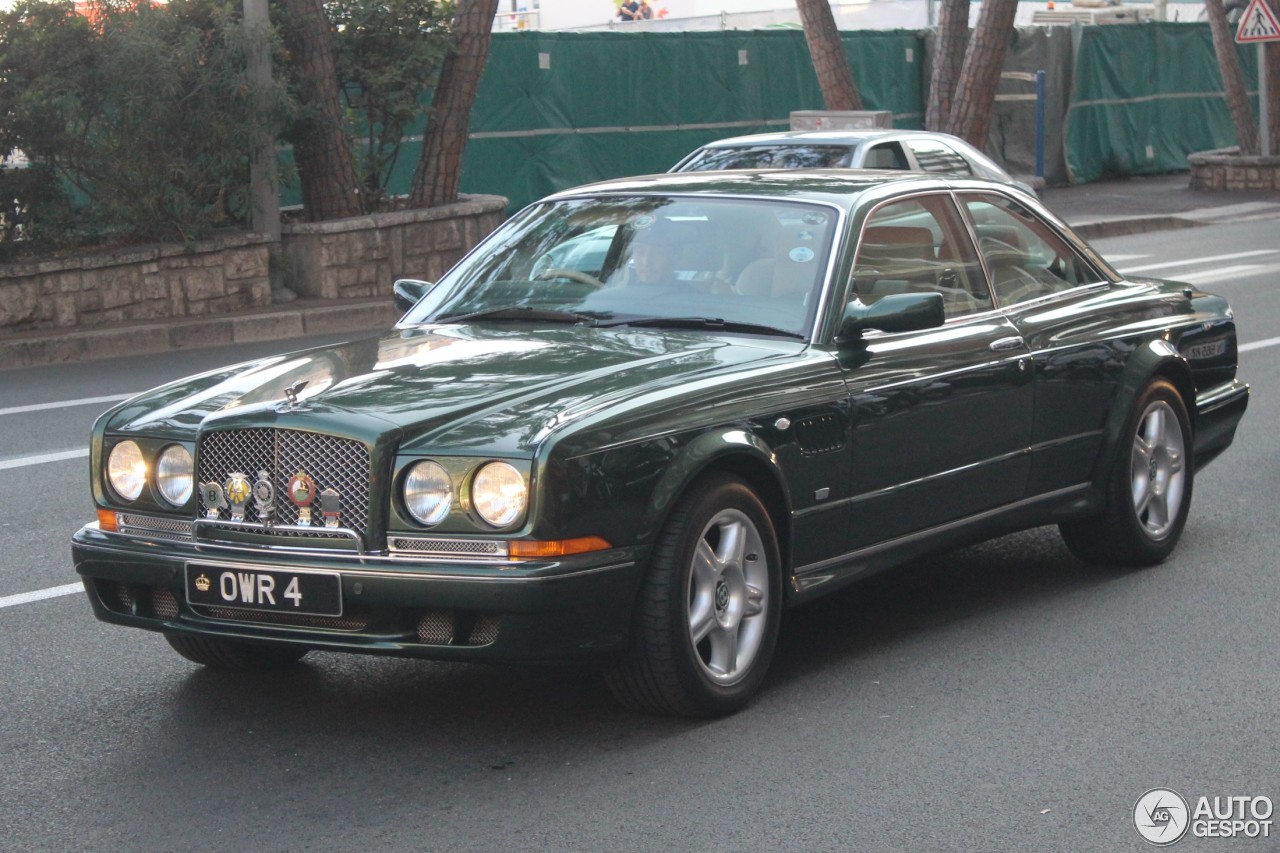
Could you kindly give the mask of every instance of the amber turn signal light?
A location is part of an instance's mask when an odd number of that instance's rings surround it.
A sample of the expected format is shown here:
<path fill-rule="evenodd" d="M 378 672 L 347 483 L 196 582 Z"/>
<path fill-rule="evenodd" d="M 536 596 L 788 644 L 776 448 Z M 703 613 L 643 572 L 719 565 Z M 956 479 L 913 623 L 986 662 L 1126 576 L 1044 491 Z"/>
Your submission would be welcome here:
<path fill-rule="evenodd" d="M 610 549 L 612 544 L 599 537 L 585 537 L 576 539 L 547 541 L 531 540 L 514 540 L 509 543 L 509 556 L 513 559 L 528 559 L 551 558 Z"/>
<path fill-rule="evenodd" d="M 117 513 L 113 510 L 98 508 L 97 512 L 99 527 L 101 530 L 109 532 L 118 532 Z"/>

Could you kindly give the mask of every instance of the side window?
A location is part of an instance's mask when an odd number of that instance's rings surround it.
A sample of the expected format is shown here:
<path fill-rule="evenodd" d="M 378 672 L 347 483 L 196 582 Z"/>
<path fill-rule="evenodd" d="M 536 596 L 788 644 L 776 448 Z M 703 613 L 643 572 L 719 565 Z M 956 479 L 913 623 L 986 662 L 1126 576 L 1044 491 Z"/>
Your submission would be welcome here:
<path fill-rule="evenodd" d="M 869 149 L 862 164 L 862 168 L 902 170 L 909 170 L 910 167 L 899 143 L 895 142 L 877 144 Z"/>
<path fill-rule="evenodd" d="M 969 162 L 953 149 L 941 142 L 932 140 L 908 140 L 907 144 L 923 172 L 964 176 L 973 175 Z"/>
<path fill-rule="evenodd" d="M 965 194 L 963 203 L 973 223 L 980 251 L 987 267 L 998 304 L 1008 306 L 1047 296 L 1077 287 L 1106 281 L 1094 267 L 1025 206 L 1005 196 L 990 194 Z"/>
<path fill-rule="evenodd" d="M 889 294 L 911 292 L 934 292 L 942 294 L 947 318 L 956 317 L 990 309 L 992 302 L 977 255 L 959 213 L 947 195 L 928 195 L 886 204 L 875 210 L 864 224 L 854 265 L 853 294 L 864 303 L 870 304 Z"/>

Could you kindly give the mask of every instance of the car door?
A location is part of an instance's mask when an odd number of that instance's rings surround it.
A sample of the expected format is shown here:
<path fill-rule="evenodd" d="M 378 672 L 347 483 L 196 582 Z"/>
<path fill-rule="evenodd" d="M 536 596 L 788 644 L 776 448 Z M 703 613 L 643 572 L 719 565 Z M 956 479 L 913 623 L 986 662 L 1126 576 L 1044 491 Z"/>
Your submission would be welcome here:
<path fill-rule="evenodd" d="M 976 249 L 951 194 L 939 192 L 888 202 L 873 210 L 861 228 L 848 297 L 869 304 L 892 292 L 941 292 L 947 316 L 943 327 L 903 333 L 865 332 L 857 342 L 840 347 L 839 360 L 850 395 L 853 432 L 849 538 L 851 551 L 976 514 L 1022 498 L 1029 468 L 1027 457 L 1033 406 L 1029 352 L 1013 324 L 995 307 Z"/>
<path fill-rule="evenodd" d="M 1103 440 L 1103 431 L 1131 345 L 1113 333 L 1129 316 L 1136 329 L 1146 317 L 1150 305 L 1111 292 L 1108 276 L 1051 224 L 1025 204 L 1000 192 L 968 192 L 957 195 L 973 225 L 998 304 L 1031 351 L 1035 380 L 1035 414 L 1031 433 L 1032 463 L 1028 494 L 1039 495 L 1070 488 L 1089 479 Z"/>

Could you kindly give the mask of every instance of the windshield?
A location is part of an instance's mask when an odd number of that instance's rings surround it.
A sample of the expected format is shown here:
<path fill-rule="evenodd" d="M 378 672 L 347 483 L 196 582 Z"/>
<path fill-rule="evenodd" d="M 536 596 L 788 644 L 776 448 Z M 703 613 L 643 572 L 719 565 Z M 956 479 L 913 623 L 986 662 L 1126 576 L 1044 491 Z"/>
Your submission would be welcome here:
<path fill-rule="evenodd" d="M 841 168 L 850 166 L 851 146 L 783 142 L 725 147 L 711 147 L 700 150 L 686 162 L 682 163 L 677 170 L 681 172 L 735 169 L 760 169 L 775 168 L 786 169 Z"/>
<path fill-rule="evenodd" d="M 808 337 L 817 308 L 838 215 L 835 210 L 817 205 L 766 200 L 687 198 L 641 196 L 580 199 L 542 203 L 527 209 L 488 238 L 409 312 L 404 324 L 441 323 L 456 320 L 555 321 L 614 326 L 633 321 L 659 327 L 665 317 L 681 328 L 704 327 Z M 700 327 L 688 321 L 700 319 L 715 321 Z"/>

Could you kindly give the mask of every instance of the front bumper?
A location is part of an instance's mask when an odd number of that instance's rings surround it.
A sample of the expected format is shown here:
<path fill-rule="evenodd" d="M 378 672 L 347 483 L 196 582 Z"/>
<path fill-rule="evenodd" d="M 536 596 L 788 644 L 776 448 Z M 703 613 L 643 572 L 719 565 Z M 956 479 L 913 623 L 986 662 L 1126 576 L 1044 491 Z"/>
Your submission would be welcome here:
<path fill-rule="evenodd" d="M 1195 469 L 1199 470 L 1213 460 L 1231 445 L 1237 428 L 1248 406 L 1250 387 L 1238 379 L 1199 393 L 1196 401 L 1194 453 Z"/>
<path fill-rule="evenodd" d="M 107 622 L 175 634 L 185 633 L 349 652 L 495 662 L 546 662 L 598 655 L 624 645 L 640 575 L 636 554 L 623 549 L 546 562 L 488 564 L 479 562 L 413 561 L 373 557 L 355 561 L 321 553 L 221 549 L 106 532 L 91 523 L 72 536 L 73 559 L 97 618 Z M 240 608 L 199 606 L 186 601 L 185 570 L 188 563 L 247 571 L 296 569 L 338 573 L 344 610 L 340 616 L 308 616 Z"/>

